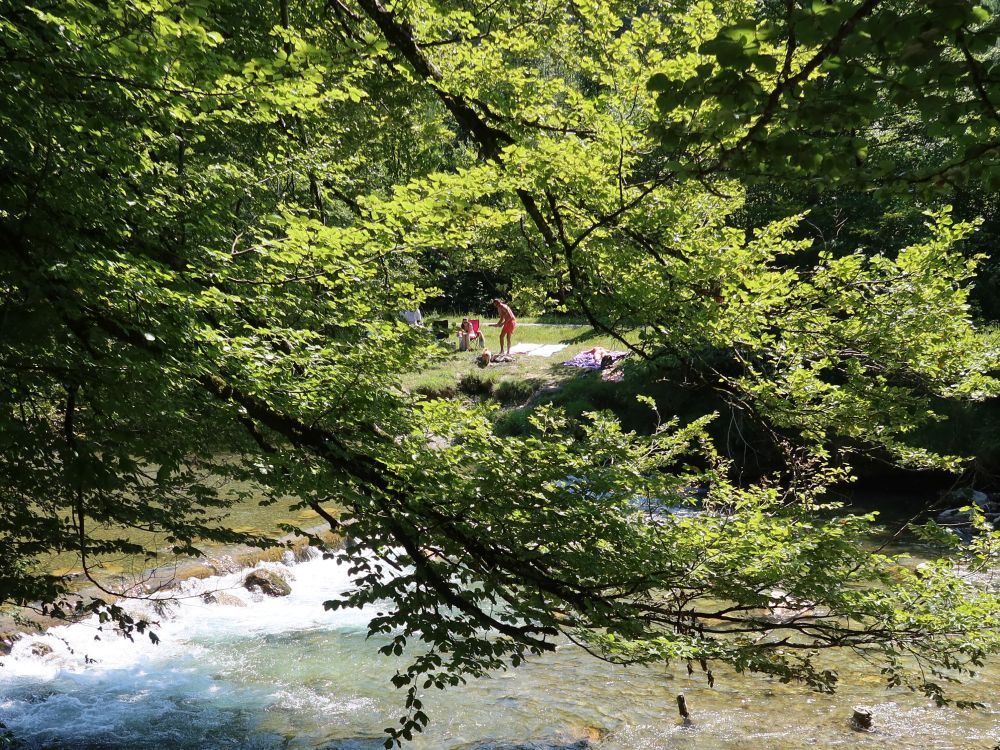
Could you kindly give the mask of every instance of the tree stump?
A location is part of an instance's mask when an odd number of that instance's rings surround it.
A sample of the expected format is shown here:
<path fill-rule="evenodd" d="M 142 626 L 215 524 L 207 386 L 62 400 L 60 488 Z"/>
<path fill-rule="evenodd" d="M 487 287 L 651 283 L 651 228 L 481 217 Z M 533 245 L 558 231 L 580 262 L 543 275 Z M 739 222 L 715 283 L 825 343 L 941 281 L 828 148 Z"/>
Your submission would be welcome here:
<path fill-rule="evenodd" d="M 871 713 L 867 708 L 859 707 L 855 707 L 851 719 L 852 728 L 862 731 L 868 731 L 872 730 L 873 718 Z"/>
<path fill-rule="evenodd" d="M 683 721 L 684 726 L 691 726 L 692 724 L 686 702 L 685 696 L 682 694 L 678 694 L 676 699 L 679 713 Z"/>

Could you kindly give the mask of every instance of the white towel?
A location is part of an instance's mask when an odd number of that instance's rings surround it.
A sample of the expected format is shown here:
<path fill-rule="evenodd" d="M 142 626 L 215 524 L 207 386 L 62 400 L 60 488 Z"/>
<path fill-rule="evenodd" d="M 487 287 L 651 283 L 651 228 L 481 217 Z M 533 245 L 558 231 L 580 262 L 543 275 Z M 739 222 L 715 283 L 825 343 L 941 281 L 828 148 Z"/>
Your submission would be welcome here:
<path fill-rule="evenodd" d="M 549 357 L 558 352 L 566 348 L 569 345 L 563 344 L 552 344 L 548 345 L 544 345 L 536 348 L 527 353 L 531 356 Z"/>
<path fill-rule="evenodd" d="M 513 346 L 510 351 L 511 353 L 522 354 L 531 353 L 543 346 L 539 344 L 529 343 L 520 343 Z"/>

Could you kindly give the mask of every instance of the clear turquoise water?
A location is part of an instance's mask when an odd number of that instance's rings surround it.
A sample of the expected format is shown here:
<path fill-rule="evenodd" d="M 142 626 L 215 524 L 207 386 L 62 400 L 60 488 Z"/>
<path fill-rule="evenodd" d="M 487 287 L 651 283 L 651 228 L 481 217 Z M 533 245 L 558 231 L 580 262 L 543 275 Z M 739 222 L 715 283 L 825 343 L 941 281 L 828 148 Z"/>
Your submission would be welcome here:
<path fill-rule="evenodd" d="M 238 587 L 242 574 L 188 583 L 187 598 L 172 608 L 159 629 L 161 645 L 126 641 L 85 622 L 19 641 L 11 655 L 0 660 L 0 719 L 26 748 L 210 750 L 214 748 L 364 750 L 382 747 L 382 728 L 397 723 L 402 697 L 388 682 L 398 663 L 376 654 L 377 643 L 365 638 L 366 613 L 326 613 L 320 604 L 348 586 L 344 571 L 331 561 L 314 560 L 291 567 L 293 594 L 285 599 L 259 599 Z M 994 694 L 1000 683 L 1000 671 L 995 664 L 960 690 L 961 696 L 988 702 L 986 711 L 940 709 L 916 695 L 882 689 L 877 675 L 841 662 L 843 685 L 837 696 L 825 696 L 771 680 L 717 672 L 712 690 L 697 674 L 690 678 L 684 669 L 626 669 L 602 663 L 568 645 L 519 669 L 443 692 L 431 691 L 424 702 L 433 723 L 413 747 L 471 750 L 514 748 L 679 748 L 701 750 L 756 748 L 990 748 L 1000 740 L 1000 703 Z M 874 713 L 876 732 L 858 733 L 847 722 L 854 705 L 868 705 Z M 225 589 L 245 602 L 243 607 L 204 603 L 197 594 L 206 589 Z M 675 696 L 683 691 L 695 720 L 692 728 L 678 722 Z M 52 653 L 35 655 L 39 643 L 51 647 Z"/>

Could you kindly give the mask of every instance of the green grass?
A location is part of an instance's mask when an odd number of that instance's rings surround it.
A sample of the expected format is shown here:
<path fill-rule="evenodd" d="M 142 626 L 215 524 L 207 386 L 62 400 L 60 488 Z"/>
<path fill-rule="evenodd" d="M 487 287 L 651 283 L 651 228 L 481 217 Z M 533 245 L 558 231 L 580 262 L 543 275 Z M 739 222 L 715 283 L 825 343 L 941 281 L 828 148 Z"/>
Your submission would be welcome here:
<path fill-rule="evenodd" d="M 405 377 L 404 386 L 414 392 L 434 397 L 462 397 L 475 401 L 494 401 L 502 407 L 496 418 L 495 429 L 501 435 L 524 435 L 531 431 L 529 415 L 538 405 L 551 404 L 561 407 L 571 416 L 576 417 L 590 411 L 609 410 L 616 414 L 627 429 L 647 432 L 656 427 L 656 415 L 636 398 L 640 393 L 655 397 L 664 419 L 677 415 L 684 421 L 702 413 L 693 407 L 698 397 L 674 384 L 665 383 L 651 371 L 646 371 L 634 357 L 626 364 L 624 382 L 604 381 L 599 371 L 567 367 L 560 363 L 582 351 L 598 346 L 621 351 L 625 346 L 608 336 L 598 334 L 590 326 L 566 322 L 538 324 L 531 318 L 519 321 L 513 343 L 566 344 L 567 348 L 548 358 L 514 354 L 515 362 L 481 368 L 477 363 L 478 349 L 460 353 L 456 351 L 457 337 L 443 342 L 440 355 L 421 370 Z M 488 347 L 492 352 L 498 349 L 499 330 L 484 325 Z M 462 315 L 449 315 L 446 320 L 456 329 Z M 436 317 L 427 315 L 424 322 Z"/>
<path fill-rule="evenodd" d="M 456 331 L 462 315 L 438 316 L 427 315 L 424 322 L 436 319 L 447 319 L 453 332 L 449 339 L 442 341 L 439 355 L 428 363 L 428 367 L 404 377 L 403 386 L 412 391 L 428 395 L 447 396 L 465 395 L 476 398 L 492 398 L 507 406 L 521 405 L 542 389 L 554 389 L 574 378 L 595 373 L 562 366 L 561 362 L 584 350 L 597 346 L 621 350 L 623 345 L 608 336 L 599 335 L 588 326 L 577 324 L 540 324 L 531 318 L 519 319 L 512 343 L 566 344 L 567 348 L 547 358 L 520 354 L 510 363 L 495 363 L 483 368 L 478 363 L 479 348 L 475 346 L 471 352 L 458 352 Z M 499 352 L 499 329 L 489 325 L 490 320 L 481 318 L 481 328 L 486 336 L 487 348 L 494 353 Z"/>

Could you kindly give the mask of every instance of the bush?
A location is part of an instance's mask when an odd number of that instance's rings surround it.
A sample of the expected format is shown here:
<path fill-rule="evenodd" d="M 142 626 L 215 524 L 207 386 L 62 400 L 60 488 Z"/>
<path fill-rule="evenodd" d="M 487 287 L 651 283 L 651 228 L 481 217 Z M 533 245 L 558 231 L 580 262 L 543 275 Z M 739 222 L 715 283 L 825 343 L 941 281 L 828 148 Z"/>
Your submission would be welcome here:
<path fill-rule="evenodd" d="M 529 422 L 530 409 L 514 409 L 502 413 L 496 421 L 494 427 L 496 434 L 508 437 L 524 437 L 529 435 L 534 431 L 534 427 Z"/>
<path fill-rule="evenodd" d="M 537 388 L 537 382 L 533 380 L 506 380 L 499 383 L 493 390 L 493 398 L 503 404 L 525 403 L 535 392 Z"/>
<path fill-rule="evenodd" d="M 471 396 L 487 397 L 491 395 L 494 389 L 494 382 L 487 378 L 482 377 L 474 373 L 465 374 L 459 381 L 458 386 L 459 391 Z"/>
<path fill-rule="evenodd" d="M 415 388 L 413 392 L 417 394 L 431 399 L 452 398 L 457 394 L 456 387 L 449 385 L 444 385 L 440 386 L 434 385 L 423 385 Z"/>

